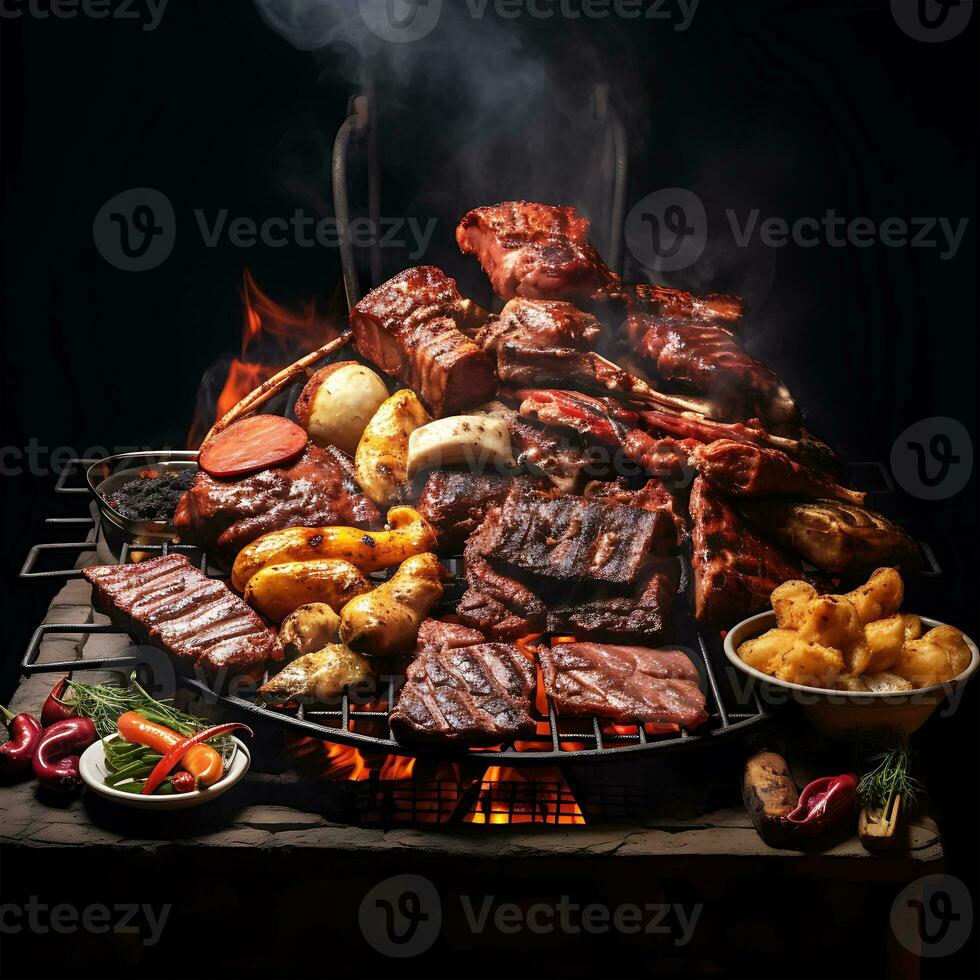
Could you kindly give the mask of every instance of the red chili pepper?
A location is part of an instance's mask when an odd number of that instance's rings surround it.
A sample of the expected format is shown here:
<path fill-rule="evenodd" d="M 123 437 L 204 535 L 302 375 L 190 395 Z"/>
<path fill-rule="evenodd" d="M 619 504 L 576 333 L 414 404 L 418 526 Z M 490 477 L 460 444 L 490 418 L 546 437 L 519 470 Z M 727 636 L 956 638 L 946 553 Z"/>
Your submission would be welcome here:
<path fill-rule="evenodd" d="M 45 701 L 41 713 L 41 724 L 46 728 L 60 721 L 66 720 L 77 716 L 75 708 L 61 700 L 68 685 L 68 680 L 66 676 L 58 681 Z"/>
<path fill-rule="evenodd" d="M 86 718 L 73 718 L 61 721 L 43 731 L 37 745 L 33 759 L 33 766 L 35 774 L 42 785 L 57 792 L 68 793 L 78 788 L 81 782 L 78 767 L 81 752 L 99 739 L 93 720 Z"/>
<path fill-rule="evenodd" d="M 800 796 L 796 808 L 787 815 L 785 820 L 794 831 L 803 836 L 815 836 L 839 821 L 853 809 L 857 799 L 857 788 L 858 780 L 855 774 L 849 773 L 837 776 L 820 778 L 813 781 L 805 787 Z"/>
<path fill-rule="evenodd" d="M 170 780 L 175 792 L 180 794 L 194 791 L 197 788 L 195 779 L 189 772 L 181 770 L 173 774 Z"/>
<path fill-rule="evenodd" d="M 43 729 L 41 722 L 30 713 L 19 713 L 15 715 L 0 704 L 0 710 L 11 738 L 0 746 L 0 775 L 13 776 L 22 774 L 30 770 L 33 757 Z"/>
<path fill-rule="evenodd" d="M 239 723 L 227 723 L 210 727 L 180 742 L 167 752 L 156 766 L 147 779 L 142 790 L 142 795 L 150 795 L 156 790 L 191 747 L 221 735 L 237 730 L 244 730 L 250 737 L 254 733 L 249 726 Z"/>

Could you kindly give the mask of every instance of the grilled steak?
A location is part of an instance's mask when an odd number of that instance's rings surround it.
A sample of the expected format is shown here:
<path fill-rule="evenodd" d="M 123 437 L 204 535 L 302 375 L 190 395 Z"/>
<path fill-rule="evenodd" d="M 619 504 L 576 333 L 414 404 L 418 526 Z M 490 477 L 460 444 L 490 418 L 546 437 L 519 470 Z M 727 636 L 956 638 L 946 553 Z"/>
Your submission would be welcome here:
<path fill-rule="evenodd" d="M 692 560 L 695 590 L 695 615 L 699 621 L 722 627 L 729 627 L 739 620 L 768 608 L 772 591 L 782 582 L 803 577 L 801 568 L 778 548 L 757 536 L 724 498 L 719 495 L 702 476 L 694 480 L 690 500 L 690 509 L 692 520 Z"/>
<path fill-rule="evenodd" d="M 93 586 L 93 606 L 135 635 L 172 655 L 180 669 L 187 673 L 202 671 L 209 682 L 222 676 L 246 675 L 259 680 L 267 663 L 282 660 L 283 651 L 276 634 L 265 626 L 261 618 L 221 581 L 209 578 L 191 564 L 185 556 L 170 554 L 140 563 L 86 568 L 82 573 Z"/>
<path fill-rule="evenodd" d="M 432 265 L 406 270 L 370 292 L 352 310 L 350 319 L 357 351 L 387 373 L 404 381 L 414 390 L 431 413 L 437 417 L 456 414 L 460 409 L 480 404 L 493 396 L 496 386 L 493 368 L 487 354 L 459 329 L 458 324 L 466 315 L 454 281 Z"/>
<path fill-rule="evenodd" d="M 573 297 L 597 298 L 618 285 L 618 279 L 604 264 L 589 239 L 589 222 L 570 207 L 558 207 L 521 201 L 513 201 L 471 210 L 461 220 L 456 231 L 457 242 L 462 252 L 476 256 L 498 295 L 507 300 L 517 296 L 544 299 Z"/>
<path fill-rule="evenodd" d="M 241 480 L 218 480 L 199 470 L 193 487 L 185 493 L 177 507 L 174 523 L 183 541 L 198 544 L 210 551 L 232 556 L 258 537 L 271 531 L 294 527 L 350 525 L 368 529 L 379 529 L 383 523 L 380 512 L 356 483 L 351 459 L 333 446 L 323 449 L 310 444 L 297 461 L 286 469 L 268 469 Z"/>
<path fill-rule="evenodd" d="M 406 682 L 389 717 L 390 727 L 400 742 L 447 743 L 462 742 L 472 745 L 491 745 L 534 734 L 535 726 L 531 714 L 531 694 L 535 681 L 535 669 L 514 645 L 502 643 L 483 643 L 439 650 L 428 649 L 419 654 L 406 670 Z"/>
<path fill-rule="evenodd" d="M 514 478 L 500 474 L 476 474 L 458 471 L 440 470 L 430 472 L 415 507 L 436 530 L 442 547 L 454 549 L 462 546 L 471 533 L 479 527 L 488 509 L 504 499 L 514 482 Z"/>
<path fill-rule="evenodd" d="M 673 579 L 662 571 L 654 571 L 649 577 L 638 594 L 604 596 L 585 598 L 578 602 L 568 602 L 550 607 L 547 614 L 547 632 L 552 633 L 571 634 L 581 639 L 616 641 L 620 640 L 649 644 L 658 644 L 667 641 L 670 637 L 672 607 L 676 590 Z"/>
<path fill-rule="evenodd" d="M 416 643 L 416 654 L 428 653 L 485 643 L 487 638 L 478 631 L 458 623 L 426 618 L 420 625 Z"/>
<path fill-rule="evenodd" d="M 707 720 L 704 695 L 699 686 L 698 672 L 686 654 L 677 650 L 658 650 L 642 647 L 576 642 L 540 648 L 539 655 L 546 690 L 559 716 L 596 715 L 620 722 L 655 721 L 693 728 Z"/>
<path fill-rule="evenodd" d="M 655 542 L 663 537 L 662 526 L 671 524 L 671 519 L 662 513 L 571 496 L 550 497 L 515 485 L 501 505 L 490 512 L 480 536 L 480 553 L 485 557 L 526 572 L 553 579 L 582 582 L 592 581 L 626 585 L 636 582 Z"/>

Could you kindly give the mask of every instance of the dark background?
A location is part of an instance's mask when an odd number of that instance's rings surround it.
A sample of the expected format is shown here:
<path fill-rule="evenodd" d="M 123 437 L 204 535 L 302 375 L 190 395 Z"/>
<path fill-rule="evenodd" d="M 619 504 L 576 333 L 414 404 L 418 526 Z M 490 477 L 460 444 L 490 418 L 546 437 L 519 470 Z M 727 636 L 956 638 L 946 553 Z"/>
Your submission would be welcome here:
<path fill-rule="evenodd" d="M 251 2 L 171 2 L 157 31 L 115 20 L 0 19 L 2 67 L 2 285 L 4 446 L 73 447 L 184 446 L 200 378 L 217 359 L 237 352 L 242 328 L 241 277 L 245 266 L 277 301 L 339 309 L 340 265 L 335 248 L 205 246 L 192 214 L 195 208 L 261 220 L 301 209 L 330 216 L 329 149 L 365 63 L 378 84 L 384 215 L 439 219 L 426 260 L 442 265 L 472 294 L 487 299 L 476 264 L 457 255 L 451 234 L 456 220 L 471 205 L 518 197 L 588 205 L 592 180 L 581 113 L 594 83 L 607 80 L 627 125 L 631 144 L 629 205 L 660 187 L 689 187 L 705 202 L 710 238 L 702 262 L 664 279 L 671 285 L 746 295 L 748 345 L 786 380 L 815 428 L 852 460 L 888 461 L 895 438 L 912 422 L 938 415 L 962 420 L 976 442 L 977 321 L 976 246 L 977 15 L 959 38 L 936 45 L 913 40 L 897 28 L 886 3 L 702 1 L 686 32 L 658 22 L 469 19 L 453 4 L 429 39 L 393 53 L 344 19 L 357 5 L 338 2 L 330 46 L 314 54 L 297 50 L 268 28 Z M 940 216 L 971 221 L 957 256 L 944 262 L 935 248 L 735 248 L 723 216 L 726 208 L 794 219 L 832 209 L 847 217 Z M 976 477 L 953 499 L 928 504 L 902 494 L 882 504 L 932 543 L 945 574 L 939 583 L 910 586 L 910 605 L 978 636 Z M 16 574 L 45 517 L 58 512 L 51 472 L 25 472 L 0 479 L 4 527 L 2 617 L 8 642 L 2 665 L 5 695 L 16 679 L 16 662 L 50 594 L 17 581 Z M 929 759 L 929 785 L 949 835 L 950 869 L 975 887 L 976 691 L 952 719 L 931 722 L 917 740 Z M 172 201 L 177 217 L 177 246 L 161 267 L 140 274 L 116 270 L 93 247 L 92 219 L 108 198 L 131 187 L 156 187 Z M 410 264 L 402 249 L 383 254 L 386 274 Z M 937 972 L 956 976 L 957 965 L 932 964 Z"/>

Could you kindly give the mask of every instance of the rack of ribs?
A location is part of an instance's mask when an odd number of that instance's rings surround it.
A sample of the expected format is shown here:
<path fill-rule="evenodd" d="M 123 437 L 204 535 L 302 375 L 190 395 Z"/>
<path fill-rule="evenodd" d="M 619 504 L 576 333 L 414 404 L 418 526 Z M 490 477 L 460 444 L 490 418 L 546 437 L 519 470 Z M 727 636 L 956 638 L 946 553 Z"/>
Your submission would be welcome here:
<path fill-rule="evenodd" d="M 371 291 L 355 305 L 350 318 L 355 348 L 361 355 L 388 374 L 403 381 L 416 392 L 431 414 L 436 417 L 456 414 L 462 409 L 483 403 L 492 397 L 497 386 L 490 358 L 459 327 L 467 321 L 468 313 L 452 279 L 434 266 L 422 266 L 406 270 Z"/>
<path fill-rule="evenodd" d="M 197 544 L 209 551 L 232 557 L 249 543 L 267 532 L 293 527 L 313 527 L 337 525 L 355 526 L 368 530 L 380 528 L 384 521 L 376 506 L 363 492 L 357 482 L 350 457 L 334 447 L 321 448 L 309 443 L 299 459 L 288 467 L 267 469 L 240 480 L 218 480 L 203 471 L 198 471 L 193 486 L 180 498 L 173 523 L 184 542 Z"/>
<path fill-rule="evenodd" d="M 694 479 L 690 500 L 690 511 L 692 522 L 692 562 L 695 590 L 695 615 L 698 620 L 719 627 L 729 627 L 739 620 L 769 608 L 771 592 L 783 582 L 803 577 L 801 566 L 778 548 L 758 537 L 730 505 L 701 475 Z"/>
<path fill-rule="evenodd" d="M 603 297 L 618 287 L 618 277 L 607 268 L 589 239 L 589 222 L 571 207 L 560 207 L 522 201 L 510 201 L 474 209 L 465 214 L 456 229 L 456 239 L 462 253 L 476 255 L 496 294 L 507 301 L 517 296 L 543 299 L 560 298 L 595 299 Z"/>
<path fill-rule="evenodd" d="M 263 623 L 262 619 L 221 581 L 207 577 L 182 555 L 169 554 L 140 563 L 86 568 L 82 572 L 93 588 L 93 607 L 135 636 L 170 654 L 184 673 L 202 672 L 209 682 L 243 674 L 253 680 L 260 680 L 267 663 L 281 661 L 283 650 L 276 634 Z"/>

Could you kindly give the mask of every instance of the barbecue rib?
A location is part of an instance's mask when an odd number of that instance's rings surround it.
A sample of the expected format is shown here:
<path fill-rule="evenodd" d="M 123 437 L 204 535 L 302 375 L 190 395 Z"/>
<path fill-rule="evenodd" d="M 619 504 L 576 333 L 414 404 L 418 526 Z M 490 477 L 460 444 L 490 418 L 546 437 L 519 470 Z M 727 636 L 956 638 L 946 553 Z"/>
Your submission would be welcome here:
<path fill-rule="evenodd" d="M 566 495 L 555 497 L 529 491 L 524 487 L 514 486 L 501 505 L 489 512 L 480 533 L 480 554 L 485 558 L 531 574 L 567 582 L 601 582 L 619 585 L 630 585 L 636 582 L 655 545 L 669 539 L 674 530 L 671 517 L 663 513 Z"/>
<path fill-rule="evenodd" d="M 516 647 L 505 643 L 483 643 L 471 645 L 428 649 L 418 655 L 406 670 L 406 682 L 389 717 L 389 723 L 396 738 L 403 743 L 447 743 L 464 742 L 470 745 L 490 745 L 535 734 L 535 725 L 530 713 L 535 674 L 531 664 Z"/>
<path fill-rule="evenodd" d="M 436 530 L 442 549 L 455 549 L 463 545 L 467 538 L 480 526 L 488 509 L 504 499 L 514 483 L 515 477 L 498 474 L 478 474 L 447 470 L 437 470 L 429 474 L 415 507 Z"/>
<path fill-rule="evenodd" d="M 458 328 L 467 316 L 454 282 L 433 265 L 407 269 L 368 293 L 352 310 L 350 319 L 355 347 L 359 353 L 387 373 L 402 380 L 414 389 L 434 417 L 456 414 L 460 409 L 479 404 L 492 397 L 496 386 L 492 365 L 486 354 Z"/>
<path fill-rule="evenodd" d="M 859 505 L 863 504 L 865 494 L 845 488 L 831 482 L 820 473 L 797 463 L 777 449 L 737 442 L 729 439 L 721 439 L 695 449 L 692 455 L 692 461 L 700 473 L 720 491 L 739 497 L 759 497 L 776 495 L 812 498 L 832 498 Z"/>
<path fill-rule="evenodd" d="M 559 716 L 597 715 L 622 723 L 649 721 L 676 724 L 692 729 L 707 720 L 704 695 L 700 688 L 697 669 L 685 653 L 677 650 L 658 650 L 641 647 L 578 642 L 557 644 L 539 649 L 539 657 L 547 693 Z"/>
<path fill-rule="evenodd" d="M 82 572 L 93 587 L 93 607 L 133 634 L 172 655 L 181 670 L 187 673 L 202 671 L 209 682 L 221 681 L 230 676 L 246 675 L 252 679 L 260 679 L 267 663 L 282 660 L 283 651 L 276 634 L 266 627 L 260 617 L 221 581 L 209 578 L 191 564 L 185 556 L 169 554 L 137 564 L 89 567 Z"/>
<path fill-rule="evenodd" d="M 193 487 L 182 496 L 175 513 L 174 524 L 183 541 L 198 544 L 210 552 L 233 556 L 246 545 L 265 533 L 290 527 L 348 525 L 377 530 L 383 523 L 380 512 L 357 484 L 351 459 L 333 446 L 323 449 L 310 444 L 295 463 L 284 469 L 268 469 L 238 481 L 218 480 L 202 471 L 198 472 Z"/>
<path fill-rule="evenodd" d="M 600 298 L 618 286 L 618 278 L 604 264 L 589 239 L 589 222 L 570 207 L 559 207 L 521 201 L 512 201 L 470 210 L 461 220 L 456 231 L 457 242 L 462 252 L 476 256 L 497 294 L 507 301 L 517 296 L 532 298 Z"/>
<path fill-rule="evenodd" d="M 782 582 L 803 577 L 799 564 L 792 561 L 777 548 L 757 536 L 726 501 L 707 482 L 703 476 L 694 479 L 690 500 L 690 510 L 692 521 L 692 560 L 695 590 L 695 615 L 699 621 L 726 628 L 744 618 L 769 608 L 771 592 Z"/>

